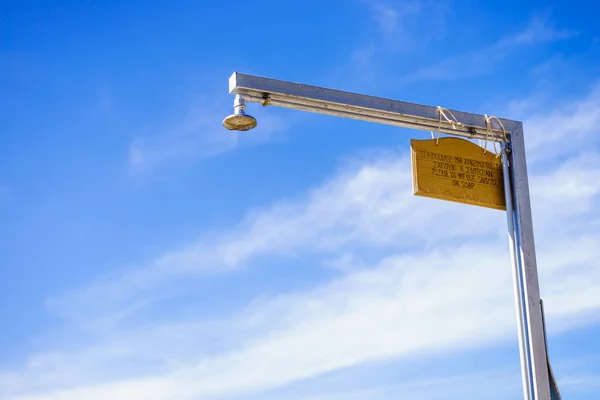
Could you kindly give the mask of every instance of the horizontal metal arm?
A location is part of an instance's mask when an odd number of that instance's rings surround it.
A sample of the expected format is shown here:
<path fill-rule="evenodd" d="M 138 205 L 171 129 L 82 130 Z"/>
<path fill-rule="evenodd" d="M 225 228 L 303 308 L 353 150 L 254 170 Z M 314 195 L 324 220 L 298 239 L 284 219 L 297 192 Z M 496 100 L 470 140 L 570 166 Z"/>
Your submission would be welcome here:
<path fill-rule="evenodd" d="M 489 140 L 502 141 L 505 135 L 500 125 L 496 120 L 491 120 L 491 133 L 486 130 L 485 116 L 458 111 L 450 110 L 460 124 L 451 124 L 443 118 L 440 126 L 440 115 L 437 107 L 428 106 L 318 87 L 243 74 L 235 72 L 229 79 L 229 89 L 231 94 L 239 94 L 247 101 L 319 113 L 427 131 L 439 132 L 447 134 L 471 138 L 485 139 L 487 134 Z M 507 133 L 519 128 L 522 122 L 510 120 L 501 119 Z"/>

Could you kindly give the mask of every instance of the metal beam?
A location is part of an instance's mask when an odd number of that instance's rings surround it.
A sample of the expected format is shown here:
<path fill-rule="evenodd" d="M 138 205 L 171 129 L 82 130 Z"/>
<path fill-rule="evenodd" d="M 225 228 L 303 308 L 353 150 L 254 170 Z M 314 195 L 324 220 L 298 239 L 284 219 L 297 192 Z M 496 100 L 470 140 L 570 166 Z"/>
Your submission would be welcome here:
<path fill-rule="evenodd" d="M 229 89 L 231 94 L 239 94 L 247 101 L 348 118 L 434 132 L 438 131 L 440 115 L 437 107 L 428 106 L 376 97 L 296 83 L 237 73 L 232 74 L 229 80 Z M 503 131 L 499 123 L 494 120 L 491 124 L 491 133 L 486 130 L 485 116 L 458 111 L 450 110 L 460 123 L 453 126 L 443 118 L 439 132 L 468 138 L 485 139 L 487 134 L 489 140 L 493 140 L 499 142 L 503 141 Z M 506 119 L 501 119 L 507 133 L 520 126 L 520 122 Z"/>
<path fill-rule="evenodd" d="M 539 400 L 550 400 L 550 385 L 544 328 L 535 250 L 534 235 L 526 161 L 524 136 L 521 124 L 513 130 L 511 137 L 511 145 L 510 162 L 517 234 L 517 251 L 522 263 L 522 281 L 524 293 L 525 316 L 527 325 L 529 355 L 531 362 L 534 399 Z"/>

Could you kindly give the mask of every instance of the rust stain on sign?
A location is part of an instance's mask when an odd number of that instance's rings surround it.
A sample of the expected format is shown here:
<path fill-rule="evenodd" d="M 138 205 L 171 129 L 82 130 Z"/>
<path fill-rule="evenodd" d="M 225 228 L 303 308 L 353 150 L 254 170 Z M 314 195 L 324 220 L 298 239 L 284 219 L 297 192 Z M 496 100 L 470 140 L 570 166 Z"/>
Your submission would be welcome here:
<path fill-rule="evenodd" d="M 411 140 L 411 147 L 413 182 L 413 191 L 415 195 L 457 202 L 502 210 L 506 210 L 501 159 L 491 152 L 483 153 L 483 148 L 465 139 L 451 138 L 440 138 L 436 146 L 436 139 L 426 140 Z"/>

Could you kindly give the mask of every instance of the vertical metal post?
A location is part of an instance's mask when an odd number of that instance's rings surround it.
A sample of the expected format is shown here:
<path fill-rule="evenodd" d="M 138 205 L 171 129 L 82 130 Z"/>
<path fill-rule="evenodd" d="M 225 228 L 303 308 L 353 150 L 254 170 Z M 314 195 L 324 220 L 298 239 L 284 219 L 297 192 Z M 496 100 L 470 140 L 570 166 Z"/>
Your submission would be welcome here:
<path fill-rule="evenodd" d="M 532 400 L 531 385 L 531 367 L 527 347 L 527 340 L 525 328 L 525 317 L 523 308 L 522 285 L 520 274 L 520 264 L 516 248 L 515 228 L 510 173 L 507 152 L 507 143 L 501 142 L 501 155 L 503 171 L 503 176 L 506 205 L 507 227 L 512 268 L 514 294 L 517 320 L 518 338 L 522 376 L 522 382 L 524 397 L 525 400 Z"/>
<path fill-rule="evenodd" d="M 522 269 L 522 285 L 525 300 L 524 304 L 525 324 L 527 335 L 527 345 L 531 366 L 532 388 L 533 400 L 550 400 L 550 384 L 543 322 L 537 268 L 531 208 L 523 131 L 522 124 L 518 124 L 516 128 L 511 133 L 511 151 L 509 157 L 509 169 L 511 180 L 511 186 L 514 198 L 514 213 L 516 224 L 516 236 L 517 256 L 520 260 Z"/>
<path fill-rule="evenodd" d="M 558 387 L 556 381 L 550 362 L 549 357 L 547 335 L 547 329 L 545 321 L 545 314 L 543 302 L 544 301 L 540 300 L 541 309 L 542 313 L 542 318 L 544 330 L 544 337 L 546 352 L 548 359 L 547 361 L 549 374 L 550 386 L 551 400 L 561 400 L 562 398 Z"/>

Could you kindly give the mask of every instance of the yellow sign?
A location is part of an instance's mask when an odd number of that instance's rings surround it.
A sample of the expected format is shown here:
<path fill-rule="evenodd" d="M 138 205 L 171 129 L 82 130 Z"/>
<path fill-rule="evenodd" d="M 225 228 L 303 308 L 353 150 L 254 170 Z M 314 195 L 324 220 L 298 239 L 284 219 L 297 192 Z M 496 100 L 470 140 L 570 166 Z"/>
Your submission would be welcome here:
<path fill-rule="evenodd" d="M 502 166 L 501 159 L 491 152 L 483 153 L 483 148 L 465 139 L 453 138 L 440 138 L 436 146 L 436 139 L 426 140 L 411 140 L 412 169 L 413 173 L 413 190 L 416 195 L 480 206 L 502 210 L 506 209 L 504 192 Z"/>

